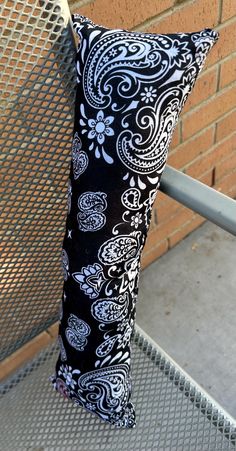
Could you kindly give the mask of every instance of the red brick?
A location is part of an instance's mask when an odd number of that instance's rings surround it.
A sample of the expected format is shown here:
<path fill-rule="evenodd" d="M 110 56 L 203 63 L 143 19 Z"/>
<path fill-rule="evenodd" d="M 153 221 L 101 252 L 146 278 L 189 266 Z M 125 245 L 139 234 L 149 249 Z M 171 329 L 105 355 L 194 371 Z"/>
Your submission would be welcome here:
<path fill-rule="evenodd" d="M 232 154 L 235 148 L 236 144 L 236 134 L 229 137 L 222 142 L 215 146 L 203 157 L 196 159 L 196 161 L 189 165 L 186 170 L 186 174 L 187 174 L 195 178 L 199 178 L 203 174 L 216 166 L 217 163 L 220 163 L 221 160 Z"/>
<path fill-rule="evenodd" d="M 163 193 L 159 190 L 157 194 L 157 196 L 154 203 L 154 207 L 157 211 L 158 217 L 158 224 L 160 221 L 159 214 L 159 210 L 164 207 L 164 208 L 166 207 L 170 209 L 174 209 L 176 201 L 174 200 L 170 197 Z"/>
<path fill-rule="evenodd" d="M 209 186 L 212 186 L 213 171 L 211 168 L 211 170 L 205 173 L 198 178 L 198 180 L 205 184 Z"/>
<path fill-rule="evenodd" d="M 160 242 L 157 242 L 157 245 L 150 250 L 144 251 L 141 258 L 141 268 L 142 270 L 145 268 L 162 255 L 168 250 L 168 240 L 166 239 Z"/>
<path fill-rule="evenodd" d="M 222 14 L 221 21 L 223 22 L 234 16 L 236 16 L 236 4 L 235 0 L 223 0 L 222 3 Z"/>
<path fill-rule="evenodd" d="M 206 219 L 199 215 L 194 215 L 192 219 L 186 223 L 179 229 L 174 232 L 168 239 L 169 243 L 169 248 L 173 247 L 184 238 L 203 223 Z"/>
<path fill-rule="evenodd" d="M 218 68 L 219 67 L 215 66 L 205 73 L 202 74 L 197 80 L 192 92 L 190 94 L 182 111 L 183 114 L 189 110 L 202 102 L 207 99 L 215 93 L 217 89 L 217 78 Z"/>
<path fill-rule="evenodd" d="M 109 27 L 120 28 L 126 28 L 130 29 L 153 16 L 157 15 L 174 5 L 174 0 L 161 0 L 155 1 L 151 0 L 139 1 L 137 8 L 133 0 L 97 0 L 80 7 L 79 13 L 92 19 L 96 23 Z M 71 9 L 73 10 L 73 5 Z"/>
<path fill-rule="evenodd" d="M 206 60 L 206 68 L 209 67 L 219 61 L 219 62 L 226 57 L 230 55 L 236 50 L 236 20 L 228 24 L 223 25 L 218 28 L 219 35 L 219 39 L 212 49 L 208 56 Z"/>
<path fill-rule="evenodd" d="M 145 246 L 146 252 L 151 252 L 151 248 L 152 249 L 156 247 L 160 240 L 162 241 L 168 237 L 177 227 L 181 227 L 183 223 L 190 219 L 194 213 L 189 209 L 186 208 L 178 202 L 163 193 L 159 191 L 154 206 L 157 210 L 158 226 L 154 230 L 149 232 Z M 208 185 L 212 185 L 212 170 L 203 176 L 199 177 L 200 181 Z"/>
<path fill-rule="evenodd" d="M 180 142 L 180 123 L 178 123 L 174 131 L 171 142 L 170 146 L 170 150 L 176 147 Z"/>
<path fill-rule="evenodd" d="M 154 203 L 154 207 L 158 206 L 160 202 L 165 202 L 168 197 L 163 193 L 159 190 L 157 193 L 157 195 Z"/>
<path fill-rule="evenodd" d="M 182 117 L 183 123 L 182 132 L 183 140 L 188 138 L 207 126 L 219 118 L 223 114 L 235 107 L 236 101 L 236 84 L 232 87 L 227 88 L 223 91 L 222 91 L 213 98 L 207 102 L 203 104 L 198 108 L 192 112 L 188 113 L 183 119 Z"/>
<path fill-rule="evenodd" d="M 228 174 L 223 178 L 217 182 L 215 188 L 219 191 L 233 198 L 235 197 L 236 193 L 236 169 L 229 174 Z"/>
<path fill-rule="evenodd" d="M 156 212 L 154 207 L 152 210 L 151 220 L 149 228 L 149 232 L 150 232 L 156 228 Z"/>
<path fill-rule="evenodd" d="M 175 150 L 175 152 L 170 154 L 168 158 L 168 164 L 178 169 L 183 167 L 212 146 L 214 141 L 214 131 L 215 127 L 211 125 L 211 127 L 207 129 L 195 137 L 179 145 Z"/>
<path fill-rule="evenodd" d="M 221 161 L 216 165 L 215 172 L 216 183 L 218 183 L 220 179 L 224 177 L 228 173 L 229 173 L 233 172 L 236 168 L 236 148 L 235 148 L 233 153 L 228 156 L 227 158 L 222 161 Z M 236 179 L 235 177 L 235 183 L 233 184 L 236 184 Z"/>
<path fill-rule="evenodd" d="M 235 131 L 236 131 L 236 110 L 235 110 L 231 112 L 225 117 L 216 123 L 216 141 L 220 141 Z"/>
<path fill-rule="evenodd" d="M 156 33 L 166 33 L 185 32 L 189 32 L 198 31 L 206 27 L 206 17 L 207 19 L 207 26 L 210 27 L 216 26 L 218 22 L 219 10 L 219 0 L 196 0 L 189 3 L 188 4 L 184 3 L 179 7 L 174 10 L 171 10 L 170 13 L 163 18 L 157 19 L 157 22 L 153 24 L 149 27 L 148 31 Z"/>
<path fill-rule="evenodd" d="M 221 142 L 216 144 L 214 148 L 215 158 L 215 163 L 221 159 L 223 159 L 225 158 L 232 153 L 233 153 L 236 148 L 236 133 L 234 133 L 228 137 Z"/>
<path fill-rule="evenodd" d="M 163 240 L 169 236 L 175 229 L 181 227 L 182 224 L 188 221 L 192 217 L 193 213 L 191 210 L 183 206 L 181 206 L 181 207 L 177 212 L 177 213 L 171 216 L 165 221 L 158 225 L 154 232 L 152 232 L 148 235 L 145 246 L 146 249 L 151 249 L 156 246 L 156 243 Z"/>
<path fill-rule="evenodd" d="M 220 75 L 220 88 L 222 88 L 235 81 L 236 79 L 236 56 L 231 55 L 233 56 L 229 59 L 228 59 L 221 64 Z M 236 51 L 236 47 L 235 45 L 235 49 Z"/>
<path fill-rule="evenodd" d="M 165 196 L 166 198 L 164 202 L 160 202 L 158 203 L 156 208 L 157 212 L 157 215 L 158 225 L 165 221 L 169 218 L 176 214 L 178 210 L 182 208 L 181 204 L 173 199 L 167 196 Z"/>

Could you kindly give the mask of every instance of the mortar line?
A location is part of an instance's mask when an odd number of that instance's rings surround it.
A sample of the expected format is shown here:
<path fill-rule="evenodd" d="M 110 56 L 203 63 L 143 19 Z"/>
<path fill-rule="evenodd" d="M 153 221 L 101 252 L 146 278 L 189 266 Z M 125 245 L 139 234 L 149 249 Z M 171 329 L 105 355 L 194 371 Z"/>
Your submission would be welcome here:
<path fill-rule="evenodd" d="M 200 130 L 196 133 L 193 135 L 192 135 L 183 142 L 180 142 L 178 145 L 171 149 L 171 153 L 176 153 L 179 149 L 179 147 L 183 144 L 187 144 L 188 142 L 191 146 L 191 141 L 195 140 L 196 139 L 202 134 L 212 127 L 212 126 L 214 123 L 213 121 L 212 123 Z M 229 111 L 228 111 L 219 118 L 220 120 L 225 118 L 229 115 L 233 113 L 235 111 L 235 107 L 234 107 Z M 217 144 L 222 141 L 222 140 L 217 143 Z M 216 121 L 215 122 L 216 124 Z"/>
<path fill-rule="evenodd" d="M 132 28 L 133 31 L 144 31 L 144 29 L 151 26 L 159 20 L 165 19 L 166 16 L 167 18 L 170 12 L 174 12 L 180 10 L 186 6 L 186 5 L 193 4 L 195 0 L 189 0 L 185 3 L 175 4 L 169 8 L 164 11 L 149 18 Z"/>
<path fill-rule="evenodd" d="M 145 32 L 145 29 L 153 25 L 169 16 L 171 12 L 175 12 L 184 8 L 184 6 L 192 4 L 195 1 L 194 0 L 190 1 L 186 4 L 181 4 L 177 6 L 173 6 L 166 10 L 162 13 L 156 15 L 144 21 L 137 25 L 132 28 L 132 31 L 137 31 L 137 32 L 141 31 Z M 219 31 L 227 25 L 230 25 L 235 22 L 235 16 L 228 18 L 225 22 L 224 22 L 214 26 L 214 30 Z"/>
<path fill-rule="evenodd" d="M 221 91 L 216 92 L 211 96 L 195 106 L 189 111 L 188 111 L 182 115 L 183 118 L 187 117 L 192 114 L 191 113 L 196 111 L 207 104 L 208 103 L 221 95 L 223 95 L 228 89 L 228 91 L 236 86 L 236 80 L 233 81 L 233 82 L 220 90 Z"/>
<path fill-rule="evenodd" d="M 223 0 L 220 0 L 219 3 L 219 10 L 218 23 L 220 24 L 222 20 L 223 5 Z"/>

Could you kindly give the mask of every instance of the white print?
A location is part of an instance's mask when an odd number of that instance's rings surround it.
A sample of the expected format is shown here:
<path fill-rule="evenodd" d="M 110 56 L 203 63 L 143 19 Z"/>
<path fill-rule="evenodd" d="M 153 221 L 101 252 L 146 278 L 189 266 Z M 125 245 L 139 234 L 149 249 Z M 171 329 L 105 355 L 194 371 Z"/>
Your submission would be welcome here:
<path fill-rule="evenodd" d="M 79 351 L 83 351 L 87 343 L 87 339 L 86 337 L 90 334 L 91 330 L 88 324 L 84 321 L 80 319 L 75 315 L 74 314 L 70 314 L 68 321 L 68 326 L 70 326 L 66 328 L 65 333 L 68 343 L 77 350 Z"/>
<path fill-rule="evenodd" d="M 80 230 L 84 232 L 95 232 L 100 229 L 104 226 L 106 222 L 106 218 L 103 212 L 107 207 L 106 199 L 107 195 L 102 192 L 93 192 L 89 191 L 80 195 L 78 202 L 78 206 L 80 210 L 77 216 L 78 224 Z"/>

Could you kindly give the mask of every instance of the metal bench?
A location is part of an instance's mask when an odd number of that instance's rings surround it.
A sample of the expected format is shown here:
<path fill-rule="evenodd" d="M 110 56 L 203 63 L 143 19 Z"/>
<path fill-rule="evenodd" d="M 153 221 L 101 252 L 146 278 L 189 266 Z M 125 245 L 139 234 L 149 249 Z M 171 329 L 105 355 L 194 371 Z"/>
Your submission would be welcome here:
<path fill-rule="evenodd" d="M 137 428 L 130 430 L 119 430 L 105 423 L 86 411 L 63 399 L 52 390 L 48 377 L 52 372 L 59 349 L 57 342 L 47 331 L 58 319 L 58 306 L 61 296 L 60 250 L 64 232 L 67 196 L 66 189 L 70 159 L 75 87 L 74 46 L 70 25 L 70 12 L 66 1 L 52 0 L 36 2 L 31 0 L 3 0 L 0 10 L 3 23 L 2 40 L 3 54 L 1 65 L 1 99 L 0 104 L 3 187 L 2 206 L 2 248 L 3 262 L 1 266 L 2 283 L 0 309 L 1 324 L 0 331 L 2 368 L 0 438 L 0 451 L 29 450 L 33 451 L 70 450 L 83 451 L 108 450 L 223 451 L 236 449 L 236 421 L 189 376 L 174 360 L 137 326 L 132 340 L 134 393 L 133 398 L 137 413 Z M 236 235 L 236 202 L 167 166 L 162 179 L 161 190 Z M 12 355 L 17 360 L 20 350 L 40 335 L 45 344 L 31 359 L 19 366 L 12 359 Z M 9 362 L 18 368 L 13 371 L 4 372 Z"/>

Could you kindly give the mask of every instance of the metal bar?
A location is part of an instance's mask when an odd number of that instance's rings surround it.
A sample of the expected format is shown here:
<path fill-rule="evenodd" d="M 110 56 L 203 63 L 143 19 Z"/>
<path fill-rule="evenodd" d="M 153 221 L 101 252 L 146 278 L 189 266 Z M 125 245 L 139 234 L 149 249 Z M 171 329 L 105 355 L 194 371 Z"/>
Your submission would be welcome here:
<path fill-rule="evenodd" d="M 236 201 L 229 197 L 177 170 L 167 165 L 164 171 L 161 179 L 160 188 L 161 191 L 179 202 L 217 225 L 223 229 L 236 236 Z"/>

